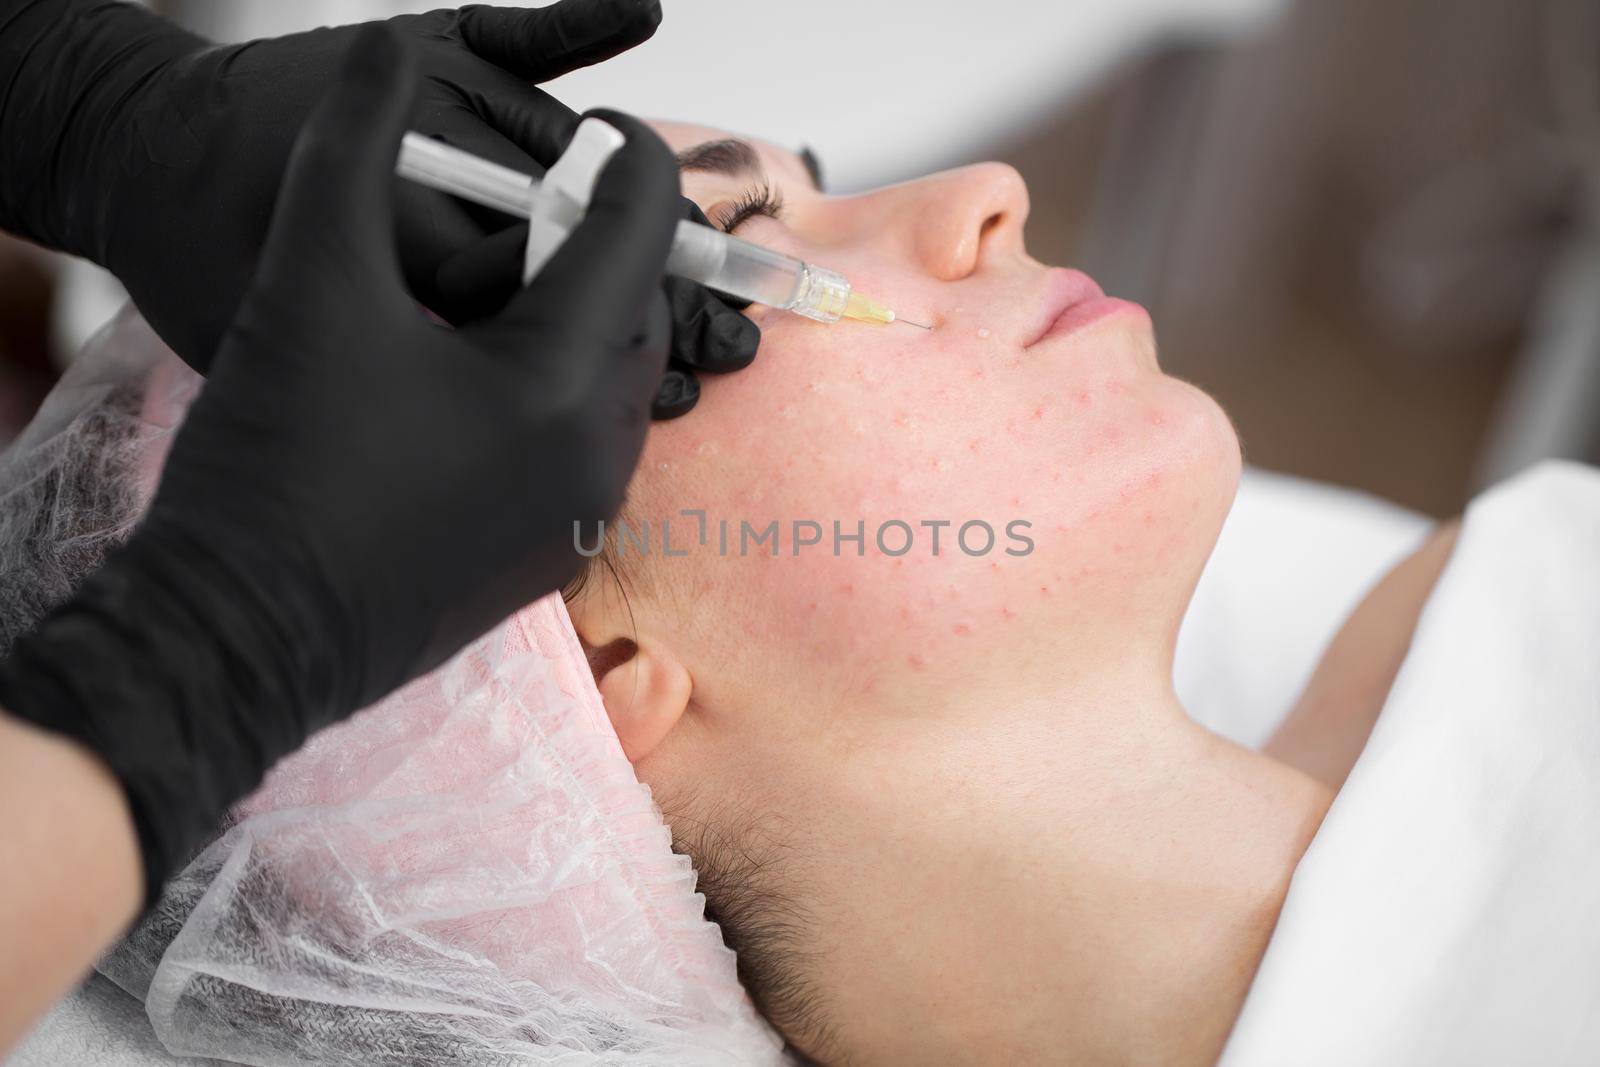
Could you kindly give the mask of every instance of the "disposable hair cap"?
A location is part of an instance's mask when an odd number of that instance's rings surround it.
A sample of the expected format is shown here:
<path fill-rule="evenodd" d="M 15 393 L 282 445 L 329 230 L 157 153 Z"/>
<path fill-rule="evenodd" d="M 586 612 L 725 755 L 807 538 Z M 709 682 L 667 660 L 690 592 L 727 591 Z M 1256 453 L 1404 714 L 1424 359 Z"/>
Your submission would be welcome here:
<path fill-rule="evenodd" d="M 563 604 L 554 595 L 522 610 L 439 670 L 311 740 L 232 813 L 225 831 L 170 882 L 158 906 L 99 966 L 104 974 L 143 1000 L 155 1031 L 170 1052 L 260 1065 L 619 1064 L 677 1065 L 782 1063 L 782 1043 L 750 1006 L 718 929 L 706 920 L 690 862 L 671 851 L 669 830 L 615 739 Z M 104 468 L 107 439 L 120 450 L 113 469 L 136 485 L 118 497 L 134 515 L 95 514 L 90 525 L 122 537 L 149 496 L 172 431 L 201 384 L 135 316 L 125 312 L 76 361 L 45 419 L 20 444 L 31 459 L 19 468 L 65 486 Z M 61 514 L 57 492 L 45 518 L 30 524 L 49 538 L 78 537 L 83 524 Z M 122 431 L 83 433 L 121 404 Z"/>

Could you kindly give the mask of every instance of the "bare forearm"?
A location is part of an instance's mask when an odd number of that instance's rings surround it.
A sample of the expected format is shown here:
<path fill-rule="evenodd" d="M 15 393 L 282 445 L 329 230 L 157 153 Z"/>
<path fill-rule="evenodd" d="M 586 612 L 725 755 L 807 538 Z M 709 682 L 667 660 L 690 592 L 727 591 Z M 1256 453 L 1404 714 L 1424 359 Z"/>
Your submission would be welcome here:
<path fill-rule="evenodd" d="M 142 873 L 135 832 L 123 792 L 106 766 L 78 744 L 39 729 L 0 711 L 0 882 L 0 1061 L 59 998 L 71 990 L 137 914 L 142 890 Z"/>

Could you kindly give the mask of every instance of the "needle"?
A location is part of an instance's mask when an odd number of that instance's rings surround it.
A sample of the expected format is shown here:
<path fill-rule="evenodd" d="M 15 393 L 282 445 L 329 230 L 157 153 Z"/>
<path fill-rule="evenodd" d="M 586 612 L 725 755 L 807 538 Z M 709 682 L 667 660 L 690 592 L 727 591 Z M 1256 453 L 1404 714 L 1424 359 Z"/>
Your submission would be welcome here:
<path fill-rule="evenodd" d="M 931 326 L 926 325 L 896 316 L 895 321 L 900 322 L 926 330 L 931 330 Z"/>

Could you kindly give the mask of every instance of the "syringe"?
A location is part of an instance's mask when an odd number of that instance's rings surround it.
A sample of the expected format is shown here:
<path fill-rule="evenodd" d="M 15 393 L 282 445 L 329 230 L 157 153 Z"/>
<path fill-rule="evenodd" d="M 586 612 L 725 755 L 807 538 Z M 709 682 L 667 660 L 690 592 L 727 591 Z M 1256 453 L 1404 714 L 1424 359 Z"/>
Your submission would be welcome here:
<path fill-rule="evenodd" d="M 836 272 L 807 263 L 686 219 L 679 222 L 665 271 L 748 301 L 793 312 L 826 324 L 845 318 L 882 325 L 896 321 L 896 313 L 853 290 L 848 280 Z M 404 136 L 397 171 L 402 177 L 458 197 L 523 219 L 529 218 L 537 198 L 550 196 L 535 178 L 412 131 Z M 930 328 L 902 319 L 898 320 L 925 329 Z"/>

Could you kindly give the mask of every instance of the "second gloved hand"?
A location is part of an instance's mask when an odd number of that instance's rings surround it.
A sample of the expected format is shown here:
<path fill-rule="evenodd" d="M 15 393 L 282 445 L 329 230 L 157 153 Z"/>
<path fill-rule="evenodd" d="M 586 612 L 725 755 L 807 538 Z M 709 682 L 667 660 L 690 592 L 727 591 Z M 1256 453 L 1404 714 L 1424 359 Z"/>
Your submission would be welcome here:
<path fill-rule="evenodd" d="M 0 138 L 8 152 L 0 171 L 0 227 L 94 261 L 117 274 L 157 333 L 190 365 L 205 373 L 254 273 L 291 146 L 306 117 L 334 80 L 340 59 L 361 26 L 337 26 L 242 44 L 214 45 L 133 4 L 91 0 L 12 0 L 0 18 Z M 563 0 L 538 9 L 476 5 L 393 18 L 385 24 L 411 43 L 425 76 L 410 124 L 423 133 L 524 172 L 539 174 L 562 152 L 577 125 L 577 115 L 534 85 L 615 55 L 651 37 L 662 17 L 658 0 Z M 502 226 L 504 220 L 427 189 L 408 185 L 399 193 L 400 256 L 416 298 L 453 323 L 467 317 L 435 282 L 439 266 Z M 677 346 L 713 362 L 750 362 L 755 334 L 725 335 L 699 325 L 709 318 L 740 318 L 697 285 L 674 296 L 671 309 L 683 324 Z"/>
<path fill-rule="evenodd" d="M 380 27 L 362 31 L 347 61 L 343 84 L 318 107 L 297 143 L 255 281 L 218 351 L 212 374 L 174 443 L 148 516 L 131 540 L 0 667 L 0 707 L 88 745 L 116 772 L 129 798 L 152 893 L 234 802 L 312 731 L 370 702 L 441 661 L 520 606 L 561 586 L 578 569 L 573 523 L 609 517 L 618 508 L 649 426 L 649 405 L 665 364 L 671 323 L 660 280 L 680 207 L 672 153 L 651 131 L 625 116 L 604 114 L 628 139 L 598 179 L 588 214 L 536 280 L 495 315 L 458 331 L 435 325 L 419 312 L 405 286 L 393 234 L 394 162 L 415 94 L 417 63 L 402 39 Z"/>

